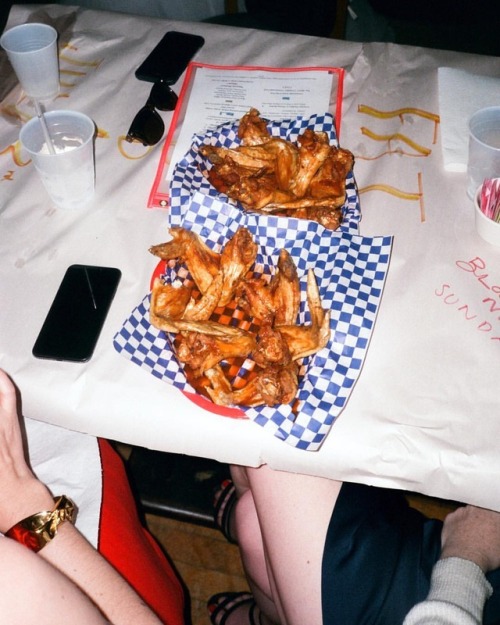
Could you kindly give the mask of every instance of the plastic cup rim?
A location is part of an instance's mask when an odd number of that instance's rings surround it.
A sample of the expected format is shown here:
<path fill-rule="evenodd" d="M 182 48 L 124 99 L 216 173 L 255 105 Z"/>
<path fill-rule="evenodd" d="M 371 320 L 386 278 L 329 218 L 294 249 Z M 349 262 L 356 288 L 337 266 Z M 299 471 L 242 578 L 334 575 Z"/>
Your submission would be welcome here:
<path fill-rule="evenodd" d="M 469 133 L 472 138 L 478 143 L 483 146 L 495 152 L 500 152 L 500 146 L 493 146 L 487 143 L 481 139 L 477 137 L 472 128 L 473 121 L 478 115 L 483 114 L 490 111 L 494 111 L 498 112 L 499 131 L 500 129 L 500 106 L 495 105 L 493 106 L 485 107 L 478 110 L 473 113 L 469 119 L 468 124 Z"/>
<path fill-rule="evenodd" d="M 68 114 L 83 121 L 89 125 L 90 136 L 86 138 L 83 144 L 75 149 L 78 149 L 88 143 L 88 141 L 92 139 L 95 131 L 95 124 L 91 118 L 84 113 L 66 109 L 61 109 L 44 113 L 45 120 L 49 120 L 58 116 Z M 35 152 L 26 146 L 23 136 L 26 132 L 26 128 L 36 125 L 41 123 L 38 117 L 33 117 L 25 124 L 22 127 L 19 134 L 19 138 L 22 145 L 27 151 L 33 154 L 39 154 L 39 152 Z M 42 156 L 54 157 L 59 155 L 47 154 L 43 154 Z"/>
<path fill-rule="evenodd" d="M 4 32 L 0 38 L 0 45 L 7 53 L 22 54 L 30 54 L 42 51 L 51 46 L 57 40 L 58 34 L 57 30 L 48 24 L 38 23 L 29 23 L 25 24 L 22 24 L 15 26 Z M 53 38 L 42 47 L 35 50 L 15 50 L 5 47 L 5 42 L 13 31 L 24 30 L 28 26 L 36 26 L 44 30 L 49 31 L 53 34 Z"/>

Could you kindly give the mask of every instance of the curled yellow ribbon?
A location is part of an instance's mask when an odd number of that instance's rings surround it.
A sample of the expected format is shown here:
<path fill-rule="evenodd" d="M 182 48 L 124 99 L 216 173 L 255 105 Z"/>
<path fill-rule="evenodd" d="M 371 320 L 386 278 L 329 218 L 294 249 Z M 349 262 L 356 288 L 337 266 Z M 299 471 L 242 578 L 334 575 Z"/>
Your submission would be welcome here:
<path fill-rule="evenodd" d="M 439 123 L 440 119 L 439 115 L 429 112 L 419 108 L 409 107 L 405 107 L 389 111 L 382 111 L 366 105 L 360 104 L 358 107 L 358 112 L 370 115 L 374 117 L 383 118 L 401 117 L 405 115 L 416 115 L 430 120 Z"/>
<path fill-rule="evenodd" d="M 372 184 L 362 188 L 358 189 L 360 195 L 367 192 L 374 191 L 381 191 L 389 194 L 404 200 L 414 201 L 418 201 L 420 206 L 420 220 L 423 224 L 426 220 L 425 209 L 423 195 L 422 175 L 420 171 L 417 176 L 418 187 L 419 191 L 417 192 L 408 192 L 386 184 Z"/>
<path fill-rule="evenodd" d="M 361 127 L 362 134 L 376 141 L 387 141 L 389 142 L 397 140 L 401 141 L 405 143 L 417 152 L 425 156 L 431 155 L 431 150 L 415 142 L 411 139 L 405 135 L 400 133 L 394 133 L 386 135 L 380 135 L 373 132 L 365 127 Z"/>

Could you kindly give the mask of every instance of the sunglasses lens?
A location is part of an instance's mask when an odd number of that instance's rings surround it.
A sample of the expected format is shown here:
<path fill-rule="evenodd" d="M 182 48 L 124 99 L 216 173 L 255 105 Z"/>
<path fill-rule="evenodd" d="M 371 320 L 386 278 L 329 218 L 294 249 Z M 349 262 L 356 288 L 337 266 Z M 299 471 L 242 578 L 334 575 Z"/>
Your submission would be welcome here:
<path fill-rule="evenodd" d="M 151 89 L 150 98 L 151 105 L 160 110 L 169 111 L 174 110 L 178 99 L 174 91 L 164 82 L 156 82 Z"/>
<path fill-rule="evenodd" d="M 163 135 L 165 129 L 163 121 L 159 114 L 154 109 L 147 107 L 143 107 L 137 114 L 134 119 L 126 136 L 126 140 L 130 142 L 137 141 L 146 146 L 152 146 L 159 142 Z"/>

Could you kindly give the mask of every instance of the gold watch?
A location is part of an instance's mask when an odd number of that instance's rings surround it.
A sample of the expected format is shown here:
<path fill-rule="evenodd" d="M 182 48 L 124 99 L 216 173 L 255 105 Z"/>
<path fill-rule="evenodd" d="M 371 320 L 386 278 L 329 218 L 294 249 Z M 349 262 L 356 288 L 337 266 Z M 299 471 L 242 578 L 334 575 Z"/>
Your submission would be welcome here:
<path fill-rule="evenodd" d="M 59 526 L 66 521 L 74 523 L 76 512 L 76 507 L 72 500 L 64 495 L 54 498 L 55 506 L 53 510 L 40 512 L 27 517 L 16 524 L 5 533 L 6 536 L 24 545 L 31 550 L 35 552 L 39 551 L 56 536 Z"/>

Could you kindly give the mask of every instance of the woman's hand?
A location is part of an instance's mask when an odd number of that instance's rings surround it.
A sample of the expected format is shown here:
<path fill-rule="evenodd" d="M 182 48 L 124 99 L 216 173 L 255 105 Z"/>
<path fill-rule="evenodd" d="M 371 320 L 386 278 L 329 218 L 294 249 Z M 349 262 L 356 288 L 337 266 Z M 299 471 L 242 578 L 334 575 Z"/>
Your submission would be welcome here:
<path fill-rule="evenodd" d="M 17 409 L 17 396 L 15 388 L 7 374 L 0 368 L 0 532 L 4 533 L 13 525 L 32 514 L 54 508 L 53 500 L 49 491 L 33 474 L 27 464 L 24 453 L 23 444 Z"/>

